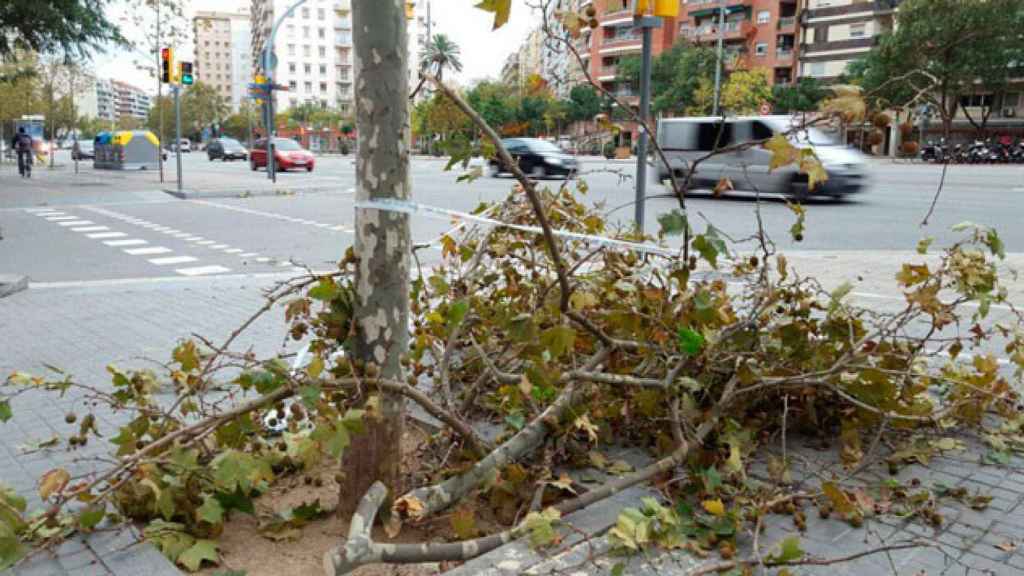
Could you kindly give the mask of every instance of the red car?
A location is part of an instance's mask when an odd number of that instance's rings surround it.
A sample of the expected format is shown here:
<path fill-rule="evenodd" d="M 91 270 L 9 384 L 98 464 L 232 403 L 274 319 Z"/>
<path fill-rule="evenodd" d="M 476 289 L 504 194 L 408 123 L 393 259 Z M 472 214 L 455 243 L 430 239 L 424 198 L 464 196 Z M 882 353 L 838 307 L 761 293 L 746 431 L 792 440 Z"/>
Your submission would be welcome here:
<path fill-rule="evenodd" d="M 286 171 L 292 169 L 304 169 L 308 172 L 313 172 L 315 161 L 314 156 L 293 140 L 285 138 L 275 138 L 273 141 L 276 171 Z M 251 170 L 256 171 L 259 167 L 267 167 L 266 139 L 260 139 L 255 142 L 250 152 L 250 164 Z"/>

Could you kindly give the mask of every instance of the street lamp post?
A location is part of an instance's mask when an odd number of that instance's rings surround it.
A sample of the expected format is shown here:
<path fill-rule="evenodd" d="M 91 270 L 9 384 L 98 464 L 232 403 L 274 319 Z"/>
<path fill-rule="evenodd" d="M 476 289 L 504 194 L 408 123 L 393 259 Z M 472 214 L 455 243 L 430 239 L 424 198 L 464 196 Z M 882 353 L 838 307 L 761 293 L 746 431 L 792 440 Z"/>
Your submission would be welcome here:
<path fill-rule="evenodd" d="M 726 6 L 725 0 L 720 0 L 719 5 L 719 20 L 717 44 L 713 109 L 713 116 L 719 115 L 720 103 L 721 82 L 722 68 L 724 64 L 723 59 L 725 18 Z"/>
<path fill-rule="evenodd" d="M 274 68 L 277 62 L 272 62 L 274 39 L 281 23 L 308 0 L 299 0 L 291 6 L 274 22 L 269 36 L 264 45 L 263 54 L 263 68 L 267 77 L 267 83 L 271 86 L 268 90 L 267 121 L 267 141 L 266 146 L 268 178 L 276 183 L 276 168 L 273 155 L 274 123 L 274 101 L 273 86 L 275 78 Z"/>
<path fill-rule="evenodd" d="M 636 15 L 633 23 L 642 30 L 642 56 L 640 90 L 640 117 L 645 124 L 649 120 L 652 47 L 652 30 L 661 26 L 661 20 L 658 16 Z M 640 124 L 637 153 L 635 215 L 635 224 L 638 231 L 643 232 L 644 228 L 644 223 L 647 171 L 647 147 L 649 135 L 643 124 Z"/>

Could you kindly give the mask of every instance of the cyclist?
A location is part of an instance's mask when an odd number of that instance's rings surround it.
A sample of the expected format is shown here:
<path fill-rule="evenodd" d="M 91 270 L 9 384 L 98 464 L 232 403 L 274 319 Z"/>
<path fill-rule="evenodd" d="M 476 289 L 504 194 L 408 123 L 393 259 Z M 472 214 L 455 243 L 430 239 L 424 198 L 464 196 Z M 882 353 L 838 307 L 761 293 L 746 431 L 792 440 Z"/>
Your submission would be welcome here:
<path fill-rule="evenodd" d="M 12 140 L 12 147 L 15 151 L 17 155 L 19 174 L 24 178 L 31 178 L 31 168 L 33 160 L 33 142 L 31 136 L 27 134 L 24 127 L 19 127 L 17 132 Z"/>

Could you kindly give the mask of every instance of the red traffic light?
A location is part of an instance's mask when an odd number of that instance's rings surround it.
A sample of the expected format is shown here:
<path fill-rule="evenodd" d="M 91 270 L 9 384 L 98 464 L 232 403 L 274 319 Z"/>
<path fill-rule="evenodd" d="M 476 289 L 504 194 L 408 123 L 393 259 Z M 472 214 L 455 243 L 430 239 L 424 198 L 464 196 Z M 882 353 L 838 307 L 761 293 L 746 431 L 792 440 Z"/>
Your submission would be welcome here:
<path fill-rule="evenodd" d="M 169 60 L 170 58 L 170 49 L 168 48 L 162 48 L 161 51 L 161 59 L 164 60 Z"/>

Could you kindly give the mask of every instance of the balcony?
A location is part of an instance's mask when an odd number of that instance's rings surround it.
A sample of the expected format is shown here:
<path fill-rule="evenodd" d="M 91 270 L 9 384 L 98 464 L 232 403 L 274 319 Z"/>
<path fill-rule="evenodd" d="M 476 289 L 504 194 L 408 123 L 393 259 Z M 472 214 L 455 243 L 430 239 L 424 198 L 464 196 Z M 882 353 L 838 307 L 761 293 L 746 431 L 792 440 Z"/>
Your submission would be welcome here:
<path fill-rule="evenodd" d="M 731 40 L 744 39 L 755 30 L 755 26 L 748 20 L 726 22 L 724 26 L 723 37 L 726 40 Z M 718 29 L 717 25 L 704 25 L 690 31 L 690 37 L 700 41 L 713 41 L 718 39 Z"/>
<path fill-rule="evenodd" d="M 611 52 L 620 52 L 638 50 L 642 49 L 642 38 L 640 35 L 619 36 L 611 39 L 603 40 L 600 46 L 599 53 Z"/>
<path fill-rule="evenodd" d="M 792 67 L 794 51 L 790 48 L 777 48 L 775 56 L 775 67 Z"/>
<path fill-rule="evenodd" d="M 780 17 L 778 20 L 777 27 L 780 32 L 795 32 L 796 20 L 795 15 L 790 17 Z"/>
<path fill-rule="evenodd" d="M 609 12 L 599 16 L 599 20 L 602 26 L 629 21 L 633 21 L 633 13 L 628 9 Z"/>
<path fill-rule="evenodd" d="M 611 66 L 603 66 L 598 69 L 598 80 L 603 81 L 610 81 L 616 79 L 617 75 L 617 66 L 613 65 Z"/>
<path fill-rule="evenodd" d="M 701 17 L 717 13 L 722 3 L 720 0 L 695 0 L 686 4 L 687 12 L 690 17 Z M 750 0 L 725 0 L 727 14 L 737 11 L 736 7 L 751 7 L 753 2 Z"/>

